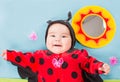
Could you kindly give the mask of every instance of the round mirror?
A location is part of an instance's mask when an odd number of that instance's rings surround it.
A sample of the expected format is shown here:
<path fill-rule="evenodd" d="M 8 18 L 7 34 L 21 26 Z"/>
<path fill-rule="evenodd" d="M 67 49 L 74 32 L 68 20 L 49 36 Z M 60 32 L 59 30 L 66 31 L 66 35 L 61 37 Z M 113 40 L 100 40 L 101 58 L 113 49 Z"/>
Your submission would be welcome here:
<path fill-rule="evenodd" d="M 95 38 L 100 36 L 105 32 L 106 26 L 105 22 L 100 16 L 94 15 L 90 15 L 86 17 L 85 17 L 83 21 L 82 22 L 82 29 L 84 33 L 85 31 L 85 33 L 87 36 Z"/>
<path fill-rule="evenodd" d="M 72 19 L 72 26 L 75 32 L 76 37 L 77 41 L 81 43 L 82 45 L 92 48 L 99 48 L 104 46 L 110 42 L 113 38 L 116 30 L 116 25 L 114 19 L 110 13 L 111 12 L 109 12 L 105 9 L 99 6 L 87 6 L 82 8 L 76 12 Z"/>

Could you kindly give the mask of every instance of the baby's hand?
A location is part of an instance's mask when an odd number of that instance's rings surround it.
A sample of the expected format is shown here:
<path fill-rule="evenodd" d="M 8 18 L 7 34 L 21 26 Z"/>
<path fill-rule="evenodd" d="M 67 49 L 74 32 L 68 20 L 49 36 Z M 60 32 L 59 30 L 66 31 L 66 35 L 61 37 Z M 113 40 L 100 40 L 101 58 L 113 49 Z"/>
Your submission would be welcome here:
<path fill-rule="evenodd" d="M 7 50 L 4 50 L 2 54 L 1 55 L 6 61 L 7 59 Z"/>
<path fill-rule="evenodd" d="M 110 71 L 110 66 L 107 64 L 105 62 L 101 68 L 98 69 L 105 72 L 104 73 L 106 76 Z"/>

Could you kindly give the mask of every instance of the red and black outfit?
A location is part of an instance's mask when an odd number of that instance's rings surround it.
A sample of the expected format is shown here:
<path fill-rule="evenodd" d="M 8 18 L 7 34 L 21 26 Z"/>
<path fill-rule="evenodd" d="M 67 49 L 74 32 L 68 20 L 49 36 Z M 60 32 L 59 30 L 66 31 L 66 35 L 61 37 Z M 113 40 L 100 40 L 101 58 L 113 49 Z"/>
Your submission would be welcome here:
<path fill-rule="evenodd" d="M 29 73 L 31 73 L 29 77 L 33 77 L 34 77 L 34 81 L 35 82 L 84 82 L 82 74 L 82 70 L 84 70 L 89 73 L 92 74 L 101 74 L 102 72 L 98 70 L 103 64 L 103 63 L 88 55 L 87 51 L 86 50 L 82 50 L 74 49 L 74 50 L 60 54 L 54 54 L 47 50 L 38 50 L 32 53 L 33 52 L 21 53 L 23 52 L 9 51 L 8 49 L 7 54 L 7 60 L 11 62 L 21 68 L 24 69 L 23 72 L 23 74 L 25 70 L 26 71 Z M 61 67 L 54 67 L 56 66 L 52 63 L 53 59 L 56 59 L 58 62 L 61 57 L 63 59 L 63 63 L 59 66 Z M 33 79 L 33 78 L 32 78 L 29 80 Z"/>

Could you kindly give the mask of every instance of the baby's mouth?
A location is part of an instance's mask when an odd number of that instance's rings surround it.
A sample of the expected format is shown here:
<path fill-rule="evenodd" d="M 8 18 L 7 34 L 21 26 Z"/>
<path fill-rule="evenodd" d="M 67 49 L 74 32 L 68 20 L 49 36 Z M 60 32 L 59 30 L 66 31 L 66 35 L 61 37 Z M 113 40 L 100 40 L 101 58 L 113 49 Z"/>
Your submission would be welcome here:
<path fill-rule="evenodd" d="M 57 44 L 53 45 L 57 47 L 62 47 L 62 45 Z"/>

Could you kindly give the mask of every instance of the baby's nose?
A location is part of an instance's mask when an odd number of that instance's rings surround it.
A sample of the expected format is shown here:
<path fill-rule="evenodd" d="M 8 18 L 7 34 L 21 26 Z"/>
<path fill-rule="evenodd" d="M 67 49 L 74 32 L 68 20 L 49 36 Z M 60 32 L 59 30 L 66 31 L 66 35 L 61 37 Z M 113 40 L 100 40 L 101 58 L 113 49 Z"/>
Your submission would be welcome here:
<path fill-rule="evenodd" d="M 62 39 L 60 37 L 56 37 L 55 40 L 56 41 L 60 41 Z"/>

